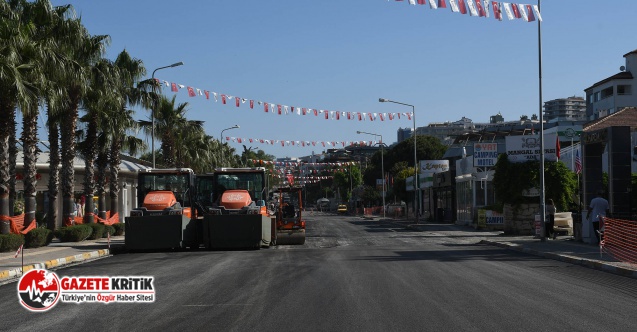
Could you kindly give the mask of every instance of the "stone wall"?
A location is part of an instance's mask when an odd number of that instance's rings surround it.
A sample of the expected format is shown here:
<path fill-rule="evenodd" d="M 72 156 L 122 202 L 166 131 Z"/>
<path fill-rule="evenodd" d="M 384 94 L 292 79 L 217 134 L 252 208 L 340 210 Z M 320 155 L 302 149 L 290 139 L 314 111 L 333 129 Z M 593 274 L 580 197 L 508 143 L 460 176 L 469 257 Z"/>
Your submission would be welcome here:
<path fill-rule="evenodd" d="M 513 206 L 506 203 L 503 208 L 504 222 L 504 233 L 510 235 L 535 235 L 535 230 L 534 225 L 535 215 L 539 214 L 540 208 L 539 203 L 533 204 L 521 204 L 517 206 Z"/>

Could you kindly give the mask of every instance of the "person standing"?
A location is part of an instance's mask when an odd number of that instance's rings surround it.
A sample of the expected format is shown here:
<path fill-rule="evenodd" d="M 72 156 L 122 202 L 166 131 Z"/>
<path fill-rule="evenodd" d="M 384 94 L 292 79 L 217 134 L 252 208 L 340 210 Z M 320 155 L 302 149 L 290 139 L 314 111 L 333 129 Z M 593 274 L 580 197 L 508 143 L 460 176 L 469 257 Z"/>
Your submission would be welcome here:
<path fill-rule="evenodd" d="M 602 197 L 603 191 L 599 190 L 596 197 L 592 199 L 589 205 L 587 215 L 587 219 L 591 221 L 595 235 L 597 238 L 598 242 L 601 240 L 600 233 L 599 234 L 600 226 L 600 222 L 603 222 L 602 218 L 606 217 L 609 213 L 609 203 L 606 199 Z"/>
<path fill-rule="evenodd" d="M 546 214 L 545 231 L 546 237 L 555 239 L 556 238 L 556 234 L 554 229 L 555 219 L 556 210 L 554 202 L 552 199 L 548 199 L 546 206 Z"/>

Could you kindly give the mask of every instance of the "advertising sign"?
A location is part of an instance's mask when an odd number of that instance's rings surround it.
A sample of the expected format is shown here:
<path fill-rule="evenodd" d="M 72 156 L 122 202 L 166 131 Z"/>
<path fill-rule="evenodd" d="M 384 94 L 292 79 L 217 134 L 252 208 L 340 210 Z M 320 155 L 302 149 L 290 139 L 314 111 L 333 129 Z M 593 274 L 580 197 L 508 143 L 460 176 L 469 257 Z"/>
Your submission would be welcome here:
<path fill-rule="evenodd" d="M 438 173 L 445 172 L 449 170 L 449 160 L 421 160 L 420 163 L 420 173 Z"/>
<path fill-rule="evenodd" d="M 498 143 L 474 143 L 473 166 L 476 167 L 491 167 L 495 166 L 498 156 Z"/>
<path fill-rule="evenodd" d="M 519 135 L 517 136 L 508 136 L 505 138 L 506 146 L 506 151 L 509 161 L 514 162 L 524 162 L 532 160 L 540 160 L 541 144 L 540 139 L 540 135 Z M 557 161 L 557 134 L 544 134 L 544 155 L 546 161 Z"/>

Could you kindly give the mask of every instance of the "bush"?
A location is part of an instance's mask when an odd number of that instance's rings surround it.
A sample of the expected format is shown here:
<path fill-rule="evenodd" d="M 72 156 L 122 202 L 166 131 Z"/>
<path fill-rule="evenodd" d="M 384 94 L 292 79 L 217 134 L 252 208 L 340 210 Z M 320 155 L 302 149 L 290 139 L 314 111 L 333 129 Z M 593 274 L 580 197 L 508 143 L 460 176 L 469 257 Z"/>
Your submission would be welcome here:
<path fill-rule="evenodd" d="M 108 236 L 109 232 L 111 236 L 113 236 L 115 232 L 115 228 L 113 226 L 109 225 L 105 225 L 103 234 L 103 238 L 109 237 Z"/>
<path fill-rule="evenodd" d="M 88 226 L 92 228 L 92 232 L 88 239 L 93 240 L 101 239 L 103 237 L 105 229 L 105 225 L 101 223 L 89 223 Z"/>
<path fill-rule="evenodd" d="M 125 223 L 123 223 L 119 222 L 121 223 L 116 223 L 112 225 L 114 227 L 115 231 L 114 235 L 116 236 L 120 236 L 124 234 L 125 230 Z"/>
<path fill-rule="evenodd" d="M 24 242 L 24 239 L 22 235 L 14 234 L 0 234 L 0 252 L 14 251 L 18 249 Z"/>
<path fill-rule="evenodd" d="M 85 240 L 92 234 L 93 230 L 92 226 L 84 225 L 73 225 L 75 226 L 62 227 L 55 231 L 55 236 L 62 242 L 79 242 Z"/>
<path fill-rule="evenodd" d="M 25 248 L 36 248 L 48 245 L 51 242 L 53 234 L 49 229 L 40 227 L 32 230 L 28 232 L 25 236 Z"/>

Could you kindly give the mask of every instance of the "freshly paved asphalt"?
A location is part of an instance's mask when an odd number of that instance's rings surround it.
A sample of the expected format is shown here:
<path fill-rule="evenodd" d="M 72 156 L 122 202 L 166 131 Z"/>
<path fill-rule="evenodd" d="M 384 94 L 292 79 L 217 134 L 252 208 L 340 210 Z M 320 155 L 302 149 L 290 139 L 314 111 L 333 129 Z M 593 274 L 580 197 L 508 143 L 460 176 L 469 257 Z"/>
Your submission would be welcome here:
<path fill-rule="evenodd" d="M 602 251 L 596 246 L 574 241 L 572 237 L 562 236 L 555 240 L 548 240 L 543 242 L 531 236 L 505 236 L 499 231 L 490 231 L 476 230 L 468 226 L 462 226 L 447 224 L 414 224 L 412 220 L 384 218 L 377 217 L 367 218 L 351 217 L 368 224 L 389 223 L 415 231 L 426 232 L 433 232 L 450 238 L 461 239 L 466 239 L 471 243 L 482 243 L 576 264 L 625 276 L 637 278 L 637 265 L 618 261 L 608 254 Z M 35 268 L 55 269 L 70 264 L 75 264 L 108 256 L 113 253 L 106 238 L 94 241 L 84 241 L 76 243 L 61 243 L 56 240 L 46 247 L 32 249 L 27 248 L 16 258 L 14 252 L 6 252 L 0 253 L 0 284 L 15 281 L 19 278 L 22 272 L 21 263 L 24 258 L 24 271 Z M 124 236 L 118 236 L 110 238 L 110 244 L 116 250 L 122 246 L 124 241 Z"/>
<path fill-rule="evenodd" d="M 157 301 L 152 304 L 76 304 L 60 303 L 46 313 L 30 314 L 17 302 L 15 283 L 0 286 L 0 309 L 4 314 L 3 330 L 71 330 L 94 329 L 171 330 L 198 329 L 230 331 L 262 330 L 269 331 L 314 330 L 370 331 L 475 330 L 601 330 L 630 331 L 636 326 L 637 280 L 622 275 L 634 276 L 635 266 L 599 256 L 598 248 L 565 239 L 544 242 L 528 237 L 502 237 L 499 232 L 476 231 L 464 226 L 428 224 L 407 227 L 408 222 L 313 214 L 308 217 L 308 239 L 304 246 L 283 246 L 257 251 L 207 251 L 122 254 L 60 269 L 57 275 L 152 275 L 156 277 Z M 104 250 L 105 242 L 91 244 L 54 244 L 50 247 L 25 251 L 25 263 L 52 260 L 51 255 L 75 256 L 79 251 Z M 17 267 L 12 253 L 0 255 L 0 270 Z M 577 263 L 589 260 L 597 263 L 588 265 Z M 114 238 L 115 246 L 122 238 Z M 62 245 L 65 249 L 52 250 Z"/>

